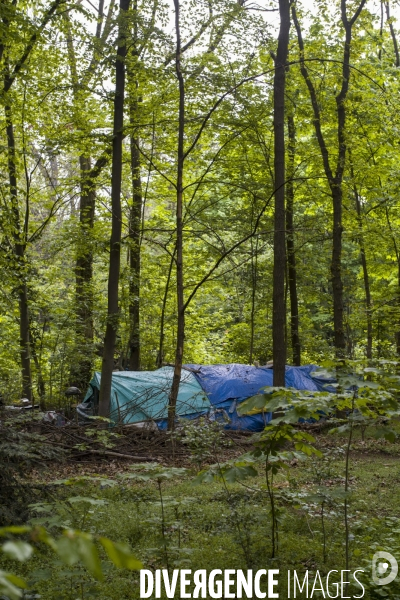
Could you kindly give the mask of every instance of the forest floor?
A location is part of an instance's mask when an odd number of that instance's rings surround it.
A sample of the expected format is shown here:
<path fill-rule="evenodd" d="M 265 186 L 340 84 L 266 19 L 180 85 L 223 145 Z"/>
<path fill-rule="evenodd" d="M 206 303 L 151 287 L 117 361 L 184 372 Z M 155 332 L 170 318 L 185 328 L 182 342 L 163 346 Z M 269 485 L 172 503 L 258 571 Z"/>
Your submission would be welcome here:
<path fill-rule="evenodd" d="M 45 484 L 50 492 L 40 505 L 36 505 L 34 520 L 50 528 L 69 527 L 107 536 L 113 540 L 128 543 L 145 567 L 151 569 L 161 568 L 213 569 L 279 569 L 283 575 L 279 580 L 280 598 L 287 598 L 287 570 L 313 574 L 318 570 L 323 577 L 332 569 L 345 570 L 345 534 L 343 500 L 346 436 L 321 433 L 316 435 L 316 445 L 323 453 L 323 457 L 293 462 L 285 475 L 277 475 L 274 483 L 279 523 L 279 543 L 275 558 L 271 559 L 271 511 L 262 466 L 258 476 L 233 484 L 218 482 L 197 484 L 195 469 L 189 469 L 184 474 L 171 470 L 171 459 L 165 462 L 166 477 L 159 489 L 148 464 L 143 466 L 142 474 L 149 473 L 148 480 L 141 481 L 126 475 L 138 473 L 138 468 L 124 460 L 102 460 L 54 465 L 45 473 L 32 473 L 32 478 Z M 356 432 L 350 455 L 350 489 L 349 505 L 350 545 L 350 569 L 365 569 L 360 579 L 367 588 L 371 570 L 371 558 L 376 549 L 388 551 L 400 558 L 400 443 L 374 439 L 368 430 L 364 442 Z M 139 574 L 115 569 L 110 564 L 104 582 L 96 583 L 81 566 L 64 566 L 48 552 L 42 551 L 24 565 L 9 561 L 1 566 L 27 577 L 30 587 L 44 600 L 99 598 L 103 600 L 121 600 L 139 597 Z M 386 588 L 367 589 L 366 598 L 400 598 L 400 586 L 395 582 Z M 188 452 L 185 459 L 179 458 L 176 466 L 191 466 Z M 55 480 L 77 478 L 55 486 Z M 313 598 L 323 598 L 322 592 L 314 592 Z M 354 587 L 354 598 L 362 591 Z M 324 499 L 323 521 L 321 493 Z M 298 592 L 297 598 L 308 597 Z M 245 442 L 246 451 L 252 448 Z"/>

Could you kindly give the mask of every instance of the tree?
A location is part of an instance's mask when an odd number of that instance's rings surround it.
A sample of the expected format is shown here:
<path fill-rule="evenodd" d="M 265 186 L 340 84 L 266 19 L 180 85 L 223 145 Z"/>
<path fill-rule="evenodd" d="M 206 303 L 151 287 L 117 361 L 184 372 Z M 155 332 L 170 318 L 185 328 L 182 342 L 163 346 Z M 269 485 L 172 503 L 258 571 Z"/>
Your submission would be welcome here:
<path fill-rule="evenodd" d="M 331 166 L 329 152 L 321 124 L 321 112 L 315 87 L 310 77 L 305 58 L 303 37 L 297 15 L 295 4 L 292 5 L 292 17 L 296 28 L 300 55 L 301 72 L 306 83 L 310 95 L 314 116 L 314 125 L 326 176 L 331 192 L 333 208 L 332 249 L 331 269 L 332 283 L 335 348 L 338 357 L 344 357 L 346 346 L 343 312 L 342 241 L 343 225 L 342 221 L 343 203 L 343 177 L 345 168 L 347 144 L 346 137 L 346 101 L 348 93 L 351 70 L 350 65 L 350 59 L 353 28 L 367 0 L 361 0 L 352 18 L 348 18 L 346 0 L 341 0 L 341 18 L 343 27 L 345 31 L 345 39 L 343 51 L 342 74 L 342 79 L 340 91 L 335 97 L 337 110 L 337 155 L 335 172 Z"/>
<path fill-rule="evenodd" d="M 273 95 L 274 101 L 274 175 L 275 197 L 274 220 L 274 256 L 273 279 L 273 348 L 274 386 L 285 386 L 286 347 L 285 331 L 286 327 L 285 281 L 286 261 L 286 244 L 285 185 L 286 176 L 285 165 L 285 97 L 286 63 L 288 54 L 290 21 L 290 9 L 289 0 L 279 0 L 280 26 L 277 53 L 274 59 L 275 67 Z"/>
<path fill-rule="evenodd" d="M 31 351 L 30 346 L 29 323 L 29 311 L 27 285 L 27 266 L 25 253 L 28 240 L 29 212 L 29 194 L 25 195 L 25 214 L 22 220 L 21 215 L 18 194 L 17 148 L 15 138 L 11 94 L 11 88 L 25 67 L 30 55 L 43 31 L 57 9 L 66 0 L 55 0 L 45 11 L 39 26 L 34 29 L 22 53 L 13 66 L 11 62 L 11 50 L 13 42 L 10 32 L 11 21 L 15 18 L 15 3 L 6 3 L 2 17 L 5 32 L 0 47 L 0 60 L 3 59 L 3 85 L 2 96 L 4 100 L 4 108 L 6 127 L 8 162 L 9 194 L 10 201 L 9 205 L 13 242 L 13 252 L 18 281 L 17 292 L 19 303 L 20 354 L 22 377 L 22 395 L 32 401 Z"/>
<path fill-rule="evenodd" d="M 115 86 L 113 136 L 112 155 L 111 188 L 112 229 L 111 234 L 108 285 L 108 305 L 107 322 L 104 343 L 101 384 L 99 402 L 99 416 L 109 417 L 112 376 L 114 365 L 114 355 L 119 317 L 119 287 L 122 220 L 121 199 L 122 155 L 125 90 L 125 60 L 127 52 L 128 13 L 130 6 L 130 0 L 120 0 L 118 47 L 115 68 Z"/>

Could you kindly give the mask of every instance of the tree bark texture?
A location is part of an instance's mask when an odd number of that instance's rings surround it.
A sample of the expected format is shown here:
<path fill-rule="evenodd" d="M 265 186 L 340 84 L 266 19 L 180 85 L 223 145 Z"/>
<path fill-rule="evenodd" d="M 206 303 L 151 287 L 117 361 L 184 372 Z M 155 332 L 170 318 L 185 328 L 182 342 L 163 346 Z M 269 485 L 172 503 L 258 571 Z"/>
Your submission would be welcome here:
<path fill-rule="evenodd" d="M 176 58 L 175 62 L 176 74 L 179 86 L 178 140 L 177 172 L 176 189 L 176 255 L 177 313 L 177 334 L 174 371 L 171 389 L 169 397 L 168 416 L 168 430 L 173 430 L 175 424 L 176 406 L 181 376 L 184 346 L 185 324 L 184 294 L 183 287 L 183 179 L 184 157 L 184 129 L 185 107 L 185 92 L 184 81 L 181 66 L 181 47 L 180 24 L 180 4 L 179 0 L 174 0 L 175 12 L 176 47 Z"/>
<path fill-rule="evenodd" d="M 274 110 L 274 175 L 275 197 L 274 224 L 274 254 L 273 277 L 273 386 L 285 386 L 286 349 L 285 330 L 286 315 L 285 298 L 286 241 L 285 230 L 286 225 L 285 212 L 285 181 L 286 177 L 285 168 L 285 101 L 286 65 L 288 53 L 290 22 L 290 15 L 289 0 L 279 0 L 280 26 L 277 52 L 275 60 L 274 88 L 273 92 Z"/>
<path fill-rule="evenodd" d="M 16 262 L 16 268 L 18 280 L 17 290 L 19 309 L 19 338 L 22 384 L 22 396 L 32 401 L 33 397 L 32 388 L 31 361 L 29 326 L 29 315 L 28 296 L 26 278 L 26 263 L 25 259 L 26 239 L 26 232 L 21 230 L 21 221 L 18 201 L 16 155 L 14 129 L 12 118 L 11 106 L 5 106 L 5 112 L 8 158 L 8 169 L 10 192 L 11 207 L 13 218 L 14 253 Z M 25 220 L 26 226 L 29 214 L 27 212 Z"/>
<path fill-rule="evenodd" d="M 138 48 L 139 41 L 138 34 L 138 0 L 133 0 L 132 8 L 134 17 L 133 21 L 132 44 L 131 56 L 132 62 L 128 63 L 127 70 L 130 97 L 129 104 L 129 114 L 131 131 L 130 138 L 130 161 L 132 185 L 132 201 L 129 213 L 129 320 L 129 369 L 135 371 L 140 370 L 140 288 L 141 260 L 142 210 L 143 206 L 142 187 L 140 173 L 141 164 L 140 155 L 140 140 L 137 134 L 139 100 L 138 95 L 137 62 L 140 52 Z"/>
<path fill-rule="evenodd" d="M 79 359 L 74 376 L 76 386 L 85 388 L 92 377 L 93 357 L 93 344 L 94 340 L 93 323 L 93 253 L 91 237 L 94 223 L 96 194 L 94 180 L 90 177 L 91 171 L 91 159 L 81 154 L 79 160 L 81 185 L 79 214 L 80 218 L 79 237 L 77 245 L 77 251 L 75 272 L 76 282 L 76 330 L 79 349 Z"/>
<path fill-rule="evenodd" d="M 290 302 L 290 328 L 292 351 L 292 359 L 295 366 L 301 366 L 301 348 L 299 332 L 299 315 L 297 285 L 297 279 L 296 258 L 294 240 L 294 180 L 293 182 L 295 164 L 296 136 L 295 124 L 293 116 L 289 115 L 287 120 L 288 122 L 288 136 L 289 140 L 288 147 L 288 179 L 286 185 L 286 234 L 288 274 L 288 282 Z"/>
<path fill-rule="evenodd" d="M 109 417 L 112 379 L 112 375 L 114 364 L 114 355 L 119 318 L 119 287 L 120 265 L 122 220 L 121 199 L 123 127 L 124 115 L 125 83 L 125 67 L 126 49 L 127 15 L 130 5 L 130 0 L 120 0 L 119 21 L 119 33 L 118 46 L 115 70 L 116 76 L 114 104 L 111 187 L 112 229 L 111 233 L 108 286 L 108 303 L 107 322 L 104 343 L 99 403 L 99 415 L 103 417 Z"/>

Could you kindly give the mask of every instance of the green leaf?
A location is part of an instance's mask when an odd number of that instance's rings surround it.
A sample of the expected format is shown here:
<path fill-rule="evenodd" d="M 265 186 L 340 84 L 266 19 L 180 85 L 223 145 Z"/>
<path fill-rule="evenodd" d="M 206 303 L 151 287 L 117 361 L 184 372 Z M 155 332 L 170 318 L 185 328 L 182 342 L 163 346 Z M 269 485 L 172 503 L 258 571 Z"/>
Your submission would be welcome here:
<path fill-rule="evenodd" d="M 102 505 L 106 505 L 107 501 L 100 499 L 95 499 L 90 497 L 74 496 L 69 498 L 68 497 L 68 502 L 71 503 L 80 503 L 80 502 L 89 504 L 95 506 Z"/>
<path fill-rule="evenodd" d="M 0 594 L 5 596 L 11 600 L 19 600 L 23 595 L 22 589 L 26 589 L 27 587 L 25 581 L 15 575 L 0 571 Z"/>
<path fill-rule="evenodd" d="M 135 558 L 130 549 L 127 545 L 119 543 L 115 543 L 107 538 L 101 537 L 99 540 L 106 552 L 109 558 L 117 568 L 125 568 L 131 570 L 139 570 L 144 567 L 141 562 Z"/>
<path fill-rule="evenodd" d="M 257 470 L 252 466 L 234 466 L 223 470 L 223 476 L 227 483 L 233 483 L 244 480 L 249 477 L 254 477 L 258 475 Z"/>
<path fill-rule="evenodd" d="M 29 532 L 32 528 L 28 526 L 10 526 L 6 527 L 0 528 L 0 536 L 5 535 L 9 533 L 16 534 L 21 534 Z"/>
<path fill-rule="evenodd" d="M 29 543 L 19 540 L 17 541 L 8 541 L 3 544 L 2 549 L 5 554 L 10 558 L 22 562 L 30 558 L 33 551 L 33 547 Z"/>
<path fill-rule="evenodd" d="M 77 563 L 79 559 L 79 554 L 78 552 L 75 538 L 66 535 L 58 539 L 53 542 L 52 546 L 59 556 L 64 563 L 71 566 Z"/>
<path fill-rule="evenodd" d="M 102 570 L 101 563 L 99 556 L 98 551 L 95 545 L 91 540 L 86 534 L 78 534 L 78 540 L 77 538 L 79 556 L 84 565 L 95 579 L 102 581 L 104 578 Z"/>

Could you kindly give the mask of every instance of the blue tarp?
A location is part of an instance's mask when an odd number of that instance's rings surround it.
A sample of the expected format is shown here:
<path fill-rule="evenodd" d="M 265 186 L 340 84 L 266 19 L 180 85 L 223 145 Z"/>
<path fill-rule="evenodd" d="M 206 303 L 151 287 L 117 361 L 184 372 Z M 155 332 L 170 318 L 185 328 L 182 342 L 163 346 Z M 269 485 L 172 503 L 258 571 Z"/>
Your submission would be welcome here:
<path fill-rule="evenodd" d="M 237 412 L 237 405 L 246 399 L 259 393 L 262 389 L 273 385 L 273 370 L 269 368 L 237 364 L 224 364 L 220 365 L 184 365 L 177 402 L 176 413 L 178 417 L 193 418 L 209 412 L 211 417 L 225 423 L 226 429 L 254 431 L 261 431 L 271 419 L 271 413 L 239 416 Z M 117 421 L 119 416 L 124 423 L 137 423 L 150 420 L 155 421 L 160 429 L 165 429 L 167 424 L 168 400 L 172 382 L 173 367 L 164 367 L 155 371 L 136 371 L 114 372 L 112 378 L 111 407 L 111 419 Z M 326 389 L 322 386 L 328 381 L 314 376 L 317 366 L 310 365 L 302 367 L 286 367 L 286 386 L 302 390 L 317 391 Z M 100 386 L 100 373 L 96 372 L 83 402 L 80 406 L 86 412 Z"/>
<path fill-rule="evenodd" d="M 269 368 L 238 364 L 210 365 L 185 365 L 192 369 L 202 388 L 206 393 L 214 410 L 223 414 L 229 421 L 225 427 L 229 429 L 253 431 L 261 431 L 271 419 L 271 413 L 253 415 L 239 416 L 236 409 L 238 404 L 244 400 L 260 392 L 263 388 L 273 386 L 273 370 Z M 287 387 L 292 387 L 301 390 L 318 391 L 318 386 L 310 375 L 316 368 L 312 365 L 301 367 L 293 367 L 287 366 L 285 380 Z"/>
<path fill-rule="evenodd" d="M 118 421 L 118 411 L 124 423 L 135 423 L 149 420 L 166 420 L 168 413 L 168 398 L 172 384 L 173 368 L 167 366 L 154 371 L 132 371 L 114 372 L 112 376 L 111 405 L 110 419 Z M 210 408 L 210 402 L 193 374 L 188 371 L 183 371 L 178 396 L 176 410 L 176 415 L 188 417 L 208 412 Z M 83 403 L 87 402 L 93 394 L 93 390 L 100 388 L 101 373 L 95 372 L 88 391 L 84 399 Z"/>

